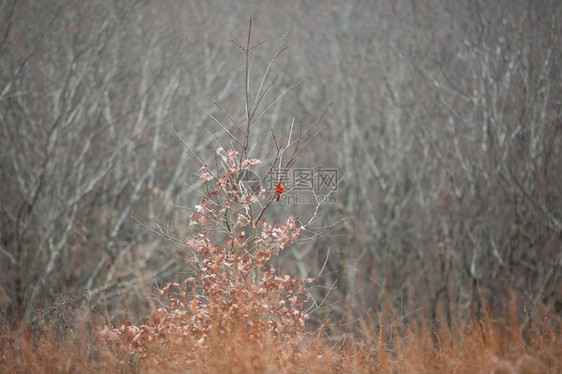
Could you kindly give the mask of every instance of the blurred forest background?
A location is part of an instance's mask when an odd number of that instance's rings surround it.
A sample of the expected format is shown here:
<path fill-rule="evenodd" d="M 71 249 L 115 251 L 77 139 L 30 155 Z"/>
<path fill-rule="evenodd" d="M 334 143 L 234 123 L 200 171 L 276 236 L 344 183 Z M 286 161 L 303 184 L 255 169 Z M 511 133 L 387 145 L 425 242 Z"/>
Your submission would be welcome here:
<path fill-rule="evenodd" d="M 228 137 L 198 103 L 215 116 L 223 116 L 213 100 L 238 118 L 244 117 L 244 55 L 231 41 L 247 36 L 249 13 L 254 15 L 253 41 L 269 41 L 257 50 L 253 68 L 263 72 L 286 32 L 289 48 L 274 67 L 277 94 L 306 78 L 269 111 L 256 130 L 256 148 L 271 145 L 271 128 L 287 135 L 293 118 L 296 124 L 311 125 L 332 101 L 320 125 L 325 129 L 310 140 L 309 151 L 300 155 L 299 166 L 337 168 L 343 178 L 335 194 L 338 203 L 321 206 L 318 227 L 346 219 L 339 229 L 315 236 L 286 250 L 278 264 L 284 271 L 308 278 L 320 275 L 311 291 L 323 303 L 311 319 L 351 321 L 358 316 L 373 315 L 388 301 L 401 316 L 480 313 L 484 301 L 500 312 L 512 292 L 528 314 L 540 302 L 562 313 L 562 6 L 558 0 L 448 1 L 293 1 L 289 2 L 173 1 L 3 1 L 0 5 L 0 305 L 2 323 L 55 308 L 61 312 L 85 307 L 101 318 L 113 320 L 146 316 L 158 296 L 155 287 L 185 276 L 189 261 L 183 250 L 151 233 L 147 226 L 189 232 L 189 208 L 200 202 L 198 168 L 171 127 L 201 158 L 213 162 L 217 141 L 228 144 Z M 310 205 L 278 207 L 306 216 Z"/>

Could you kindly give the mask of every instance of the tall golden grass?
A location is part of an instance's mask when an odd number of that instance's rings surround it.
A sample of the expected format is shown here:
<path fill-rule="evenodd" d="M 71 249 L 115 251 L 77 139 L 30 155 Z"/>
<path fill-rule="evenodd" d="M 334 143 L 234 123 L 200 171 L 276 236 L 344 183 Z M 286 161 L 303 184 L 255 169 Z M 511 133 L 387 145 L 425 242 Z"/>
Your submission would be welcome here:
<path fill-rule="evenodd" d="M 323 373 L 562 373 L 562 337 L 560 333 L 561 317 L 545 309 L 538 309 L 533 318 L 521 318 L 513 302 L 507 313 L 501 318 L 494 318 L 488 313 L 481 319 L 451 319 L 452 323 L 435 328 L 427 321 L 403 323 L 398 319 L 383 326 L 373 320 L 365 320 L 360 329 L 353 334 L 328 337 L 324 328 L 306 332 L 294 340 L 289 334 L 279 338 L 266 332 L 258 337 L 245 321 L 238 323 L 234 316 L 214 316 L 210 322 L 216 326 L 230 324 L 228 333 L 220 329 L 210 329 L 204 341 L 196 335 L 187 333 L 180 339 L 167 339 L 165 330 L 145 345 L 143 354 L 129 350 L 104 338 L 101 329 L 92 328 L 85 316 L 73 326 L 61 331 L 55 324 L 43 321 L 33 327 L 27 325 L 11 330 L 4 329 L 0 336 L 0 372 L 5 373 L 113 373 L 117 372 L 260 373 L 291 373 L 300 372 Z M 126 323 L 122 329 L 132 326 Z"/>

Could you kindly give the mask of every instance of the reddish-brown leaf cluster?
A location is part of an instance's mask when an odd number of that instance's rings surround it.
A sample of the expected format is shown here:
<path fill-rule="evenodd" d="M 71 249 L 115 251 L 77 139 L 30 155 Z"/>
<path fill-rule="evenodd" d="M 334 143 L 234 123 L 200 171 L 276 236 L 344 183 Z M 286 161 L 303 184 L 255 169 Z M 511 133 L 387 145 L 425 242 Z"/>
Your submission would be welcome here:
<path fill-rule="evenodd" d="M 260 160 L 250 159 L 238 162 L 238 152 L 221 149 L 216 151 L 222 159 L 225 171 L 222 176 L 212 172 L 205 166 L 201 168 L 201 180 L 209 185 L 207 197 L 196 206 L 190 224 L 216 223 L 220 226 L 227 227 L 226 234 L 227 238 L 224 245 L 214 244 L 205 231 L 194 234 L 186 243 L 193 256 L 194 273 L 181 284 L 169 283 L 160 291 L 165 303 L 145 323 L 139 326 L 126 322 L 119 328 L 106 323 L 100 332 L 105 341 L 119 349 L 147 358 L 151 357 L 151 345 L 180 345 L 197 349 L 218 336 L 226 338 L 242 332 L 257 344 L 265 344 L 278 339 L 280 344 L 294 347 L 297 353 L 308 315 L 303 311 L 306 294 L 304 287 L 305 280 L 288 275 L 277 275 L 274 267 L 267 264 L 271 257 L 296 241 L 302 228 L 293 217 L 288 217 L 281 225 L 274 225 L 250 213 L 249 206 L 265 196 L 263 188 L 253 194 L 244 193 L 240 185 L 240 176 L 243 170 L 261 164 Z M 188 348 L 185 352 L 187 360 L 191 352 Z"/>

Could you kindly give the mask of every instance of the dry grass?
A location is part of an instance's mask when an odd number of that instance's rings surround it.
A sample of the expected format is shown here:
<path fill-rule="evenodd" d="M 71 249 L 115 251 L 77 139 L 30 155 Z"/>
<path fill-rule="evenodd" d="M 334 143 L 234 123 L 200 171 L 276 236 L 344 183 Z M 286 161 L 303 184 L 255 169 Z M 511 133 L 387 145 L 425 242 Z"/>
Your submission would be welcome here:
<path fill-rule="evenodd" d="M 354 338 L 327 339 L 324 333 L 306 333 L 301 338 L 293 339 L 288 335 L 280 338 L 267 333 L 258 336 L 244 324 L 237 325 L 232 319 L 227 319 L 232 325 L 227 333 L 219 329 L 211 329 L 204 341 L 194 335 L 186 334 L 182 339 L 170 332 L 161 331 L 158 338 L 143 345 L 143 353 L 130 351 L 120 344 L 115 344 L 101 337 L 100 331 L 88 326 L 85 316 L 80 324 L 61 332 L 54 326 L 43 323 L 33 328 L 25 326 L 13 331 L 4 330 L 0 338 L 1 355 L 0 364 L 3 373 L 120 372 L 151 372 L 290 373 L 300 372 L 411 373 L 559 373 L 562 369 L 562 338 L 560 334 L 560 317 L 540 310 L 533 319 L 520 320 L 513 305 L 511 311 L 502 319 L 494 319 L 489 315 L 480 320 L 473 319 L 468 322 L 453 322 L 451 327 L 445 325 L 437 329 L 431 328 L 428 323 L 392 324 L 391 328 L 383 328 L 373 321 L 363 324 L 362 332 Z M 217 317 L 212 323 L 218 326 L 225 323 L 225 319 Z"/>

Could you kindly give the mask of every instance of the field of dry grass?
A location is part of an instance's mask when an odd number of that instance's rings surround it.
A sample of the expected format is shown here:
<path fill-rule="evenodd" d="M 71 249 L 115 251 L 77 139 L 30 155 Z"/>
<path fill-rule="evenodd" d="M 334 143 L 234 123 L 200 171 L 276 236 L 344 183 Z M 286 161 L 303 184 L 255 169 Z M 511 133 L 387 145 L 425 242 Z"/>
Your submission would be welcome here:
<path fill-rule="evenodd" d="M 2 373 L 122 372 L 273 373 L 318 372 L 365 373 L 559 373 L 562 369 L 562 338 L 560 334 L 560 317 L 542 310 L 532 319 L 518 319 L 514 304 L 511 314 L 500 319 L 489 317 L 467 323 L 453 320 L 452 325 L 433 328 L 427 324 L 411 323 L 407 325 L 392 321 L 384 326 L 379 323 L 365 321 L 360 333 L 326 336 L 327 329 L 277 337 L 265 331 L 249 328 L 245 322 L 238 323 L 232 316 L 214 316 L 213 328 L 202 340 L 197 333 L 181 333 L 160 321 L 160 331 L 150 339 L 143 339 L 142 349 L 137 350 L 122 342 L 108 339 L 101 326 L 92 328 L 84 317 L 76 326 L 61 331 L 53 325 L 44 323 L 34 327 L 21 327 L 12 331 L 3 331 L 0 340 Z M 120 329 L 123 338 L 133 342 L 135 325 L 125 324 Z"/>

